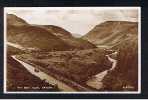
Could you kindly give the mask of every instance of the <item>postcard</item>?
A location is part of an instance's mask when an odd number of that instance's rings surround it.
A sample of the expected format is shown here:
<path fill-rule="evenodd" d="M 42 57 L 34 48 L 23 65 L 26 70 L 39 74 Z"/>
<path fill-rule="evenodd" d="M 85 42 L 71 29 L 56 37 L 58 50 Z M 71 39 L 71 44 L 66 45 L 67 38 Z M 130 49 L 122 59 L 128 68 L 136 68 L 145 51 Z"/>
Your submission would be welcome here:
<path fill-rule="evenodd" d="M 140 55 L 141 51 L 141 26 L 140 7 L 5 7 L 4 10 L 4 93 L 65 93 L 90 93 L 105 94 L 120 93 L 137 94 L 141 92 L 141 59 Z"/>

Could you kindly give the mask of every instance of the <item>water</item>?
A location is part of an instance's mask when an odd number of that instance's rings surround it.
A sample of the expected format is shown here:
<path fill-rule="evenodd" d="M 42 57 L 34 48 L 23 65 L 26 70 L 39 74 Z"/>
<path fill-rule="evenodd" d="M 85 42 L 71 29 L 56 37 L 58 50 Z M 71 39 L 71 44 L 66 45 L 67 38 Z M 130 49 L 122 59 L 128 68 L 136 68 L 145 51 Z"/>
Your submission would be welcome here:
<path fill-rule="evenodd" d="M 96 89 L 101 89 L 103 85 L 102 81 L 103 79 L 107 74 L 109 70 L 113 70 L 116 66 L 117 62 L 118 61 L 112 58 L 108 55 L 106 55 L 106 56 L 111 63 L 112 61 L 112 67 L 108 70 L 102 71 L 104 72 L 98 73 L 98 74 L 94 76 L 86 82 L 87 85 Z M 117 52 L 116 52 L 112 54 L 117 54 Z"/>
<path fill-rule="evenodd" d="M 104 77 L 107 73 L 108 70 L 106 70 L 96 75 L 90 79 L 86 82 L 87 85 L 94 88 L 99 89 L 103 86 L 103 83 L 101 82 Z"/>

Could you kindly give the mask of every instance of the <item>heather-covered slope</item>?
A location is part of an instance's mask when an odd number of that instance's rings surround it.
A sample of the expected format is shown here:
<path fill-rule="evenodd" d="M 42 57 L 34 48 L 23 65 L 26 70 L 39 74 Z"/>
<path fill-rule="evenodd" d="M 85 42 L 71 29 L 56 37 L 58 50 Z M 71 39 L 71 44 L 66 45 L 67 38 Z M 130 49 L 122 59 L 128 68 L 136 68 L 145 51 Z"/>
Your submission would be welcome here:
<path fill-rule="evenodd" d="M 84 39 L 80 38 L 77 38 L 73 37 L 71 33 L 60 27 L 52 25 L 43 25 L 41 26 L 40 24 L 40 28 L 41 27 L 47 30 L 64 41 L 65 42 L 70 46 L 71 46 L 76 49 L 86 49 L 95 48 L 96 46 L 88 41 Z"/>
<path fill-rule="evenodd" d="M 103 46 L 103 45 L 107 46 L 111 46 L 111 47 L 119 44 L 123 42 L 129 37 L 135 35 L 137 35 L 138 31 L 138 26 L 137 22 L 133 22 L 119 21 L 107 21 L 98 25 L 84 36 L 83 35 L 83 39 L 85 39 L 89 41 L 98 46 Z"/>
<path fill-rule="evenodd" d="M 15 61 L 12 57 L 12 55 L 15 55 L 24 54 L 25 52 L 21 50 L 14 47 L 8 45 L 7 48 L 7 59 L 6 66 L 5 66 L 7 70 L 7 77 L 6 84 L 7 88 L 6 86 L 7 91 L 14 91 L 12 92 L 21 91 L 33 91 L 31 92 L 36 91 L 59 91 L 59 89 L 57 88 L 55 88 L 51 85 L 30 73 L 31 72 L 27 72 L 29 71 L 23 67 L 24 66 L 19 63 L 20 62 Z M 52 87 L 49 89 L 44 89 L 41 87 Z M 39 89 L 35 89 L 32 87 L 39 87 Z M 29 87 L 25 89 L 24 88 L 24 87 Z"/>
<path fill-rule="evenodd" d="M 110 70 L 104 78 L 103 81 L 103 85 L 102 90 L 115 91 L 119 91 L 126 90 L 131 91 L 135 90 L 135 92 L 138 88 L 138 23 L 136 22 L 117 21 L 116 21 L 108 21 L 98 25 L 87 34 L 84 36 L 82 37 L 85 39 L 93 43 L 97 46 L 99 47 L 100 46 L 109 47 L 110 50 L 114 50 L 118 52 L 117 59 L 117 64 L 114 70 Z"/>
<path fill-rule="evenodd" d="M 9 25 L 7 27 L 7 36 L 8 42 L 10 42 L 21 45 L 22 46 L 27 48 L 31 48 L 37 50 L 66 50 L 70 49 L 70 46 L 69 46 L 63 41 L 49 32 L 41 28 L 34 26 L 27 25 L 23 26 L 19 26 Z"/>
<path fill-rule="evenodd" d="M 137 22 L 117 21 L 107 21 L 103 23 L 98 25 L 87 34 L 81 38 L 77 38 L 73 37 L 71 33 L 60 27 L 52 25 L 33 25 L 29 24 L 22 19 L 14 15 L 8 15 L 7 22 L 7 42 L 8 46 L 7 50 L 8 58 L 8 63 L 7 67 L 9 71 L 9 81 L 15 81 L 14 75 L 12 72 L 16 70 L 18 73 L 18 69 L 25 70 L 18 67 L 23 67 L 18 63 L 11 58 L 11 55 L 17 55 L 16 57 L 20 60 L 50 75 L 56 79 L 66 83 L 66 84 L 71 86 L 76 85 L 72 83 L 77 83 L 81 85 L 85 87 L 91 88 L 85 83 L 90 79 L 104 71 L 106 72 L 105 77 L 103 77 L 101 81 L 103 84 L 102 90 L 112 91 L 131 90 L 137 90 L 138 86 L 138 26 Z M 107 55 L 112 60 L 116 61 L 116 64 L 107 58 Z M 26 49 L 32 50 L 29 53 Z M 24 74 L 28 72 L 21 73 L 25 78 Z M 112 70 L 112 64 L 115 65 Z M 94 91 L 95 87 L 91 87 Z M 100 48 L 103 47 L 109 47 L 107 48 Z M 24 47 L 25 49 L 20 49 Z M 11 74 L 13 76 L 11 79 Z"/>
<path fill-rule="evenodd" d="M 33 75 L 24 68 L 21 64 L 17 62 L 8 55 L 7 60 L 7 84 L 6 82 L 7 86 L 7 91 L 16 91 L 14 92 L 19 91 L 59 91 L 59 90 L 53 87 L 53 89 L 52 86 L 53 85 L 51 85 L 47 83 L 43 80 L 41 80 L 37 77 Z M 51 87 L 51 88 L 51 89 L 43 89 L 40 87 Z M 31 87 L 39 87 L 39 89 L 34 89 Z M 26 89 L 23 88 L 26 87 L 30 87 Z"/>
<path fill-rule="evenodd" d="M 119 51 L 118 51 L 119 53 L 117 57 L 118 62 L 116 68 L 108 73 L 105 77 L 103 81 L 104 85 L 104 90 L 116 91 L 120 90 L 118 91 L 125 90 L 133 90 L 137 91 L 138 87 L 138 39 L 137 37 L 133 37 L 128 39 L 119 46 L 118 47 Z"/>
<path fill-rule="evenodd" d="M 62 28 L 56 26 L 50 25 L 31 25 L 27 23 L 27 22 L 20 18 L 12 14 L 7 14 L 7 38 L 8 42 L 11 42 L 15 44 L 18 44 L 26 48 L 30 48 L 32 50 L 42 50 L 46 51 L 57 50 L 67 50 L 80 49 L 84 49 L 95 48 L 95 45 L 94 45 L 86 40 L 75 38 L 71 35 L 71 33 L 67 31 Z"/>
<path fill-rule="evenodd" d="M 28 23 L 22 19 L 13 14 L 7 14 L 7 24 L 10 25 L 20 26 L 21 24 L 21 26 L 26 25 L 28 25 Z"/>
<path fill-rule="evenodd" d="M 28 54 L 20 55 L 20 59 L 23 58 L 23 59 L 21 60 L 26 59 L 25 61 L 29 63 L 33 63 L 40 66 L 45 69 L 49 72 L 54 72 L 54 73 L 80 83 L 82 82 L 86 82 L 90 77 L 98 73 L 110 68 L 111 66 L 106 64 L 106 62 L 108 62 L 105 57 L 106 53 L 103 49 L 90 49 L 86 50 L 70 51 L 62 51 L 38 53 L 33 53 L 32 55 Z"/>

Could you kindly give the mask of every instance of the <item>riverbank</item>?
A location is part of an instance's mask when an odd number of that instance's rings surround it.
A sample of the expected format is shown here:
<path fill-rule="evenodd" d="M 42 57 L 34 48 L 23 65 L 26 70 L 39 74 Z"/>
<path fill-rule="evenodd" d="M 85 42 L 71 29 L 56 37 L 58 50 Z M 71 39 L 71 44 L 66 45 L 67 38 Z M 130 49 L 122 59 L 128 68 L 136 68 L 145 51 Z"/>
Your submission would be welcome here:
<path fill-rule="evenodd" d="M 102 89 L 103 85 L 103 82 L 102 82 L 104 78 L 108 73 L 110 71 L 114 70 L 117 64 L 117 60 L 115 59 L 117 55 L 117 52 L 114 52 L 114 53 L 106 55 L 107 59 L 112 63 L 112 67 L 109 69 L 99 73 L 95 75 L 86 82 L 87 85 L 98 90 Z M 114 56 L 114 60 L 112 57 L 110 56 Z"/>

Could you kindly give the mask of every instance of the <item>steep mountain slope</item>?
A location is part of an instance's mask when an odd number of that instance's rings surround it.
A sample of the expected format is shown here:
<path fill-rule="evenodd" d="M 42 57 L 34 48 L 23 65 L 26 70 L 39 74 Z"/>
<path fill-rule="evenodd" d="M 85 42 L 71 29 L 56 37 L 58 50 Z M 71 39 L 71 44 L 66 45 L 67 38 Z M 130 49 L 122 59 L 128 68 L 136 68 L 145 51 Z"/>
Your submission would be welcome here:
<path fill-rule="evenodd" d="M 59 37 L 60 38 L 72 38 L 72 37 L 71 33 L 60 27 L 53 25 L 39 25 L 39 27 L 41 27 L 45 29 L 54 34 L 54 35 Z"/>
<path fill-rule="evenodd" d="M 17 44 L 24 46 L 22 47 L 30 48 L 38 50 L 65 50 L 70 48 L 65 42 L 60 39 L 49 32 L 41 28 L 34 26 L 27 25 L 23 26 L 20 26 L 8 25 L 7 30 L 7 36 L 8 42 L 11 42 Z"/>
<path fill-rule="evenodd" d="M 51 25 L 42 25 L 44 26 L 38 25 L 31 25 L 26 22 L 22 19 L 12 14 L 8 14 L 7 17 L 7 38 L 8 42 L 12 42 L 12 43 L 21 45 L 22 46 L 31 50 L 42 50 L 46 51 L 53 50 L 67 50 L 80 49 L 95 48 L 95 46 L 89 42 L 85 40 L 81 39 L 77 39 L 72 36 L 69 32 L 59 27 Z"/>
<path fill-rule="evenodd" d="M 7 41 L 12 43 L 21 45 L 22 46 L 25 48 L 30 48 L 32 50 L 69 50 L 71 47 L 64 42 L 64 41 L 52 34 L 48 31 L 42 28 L 35 26 L 30 25 L 28 24 L 22 19 L 12 14 L 7 14 Z"/>
<path fill-rule="evenodd" d="M 135 22 L 118 21 L 117 21 L 107 21 L 98 25 L 84 36 L 83 35 L 83 39 L 85 39 L 93 43 L 98 46 L 104 45 L 109 46 L 114 46 L 118 44 L 119 44 L 125 40 L 129 37 L 135 35 L 137 35 L 138 31 L 138 24 Z"/>
<path fill-rule="evenodd" d="M 103 81 L 104 85 L 104 90 L 117 91 L 125 90 L 132 91 L 137 91 L 138 89 L 138 40 L 137 36 L 129 38 L 128 39 L 119 46 L 118 45 L 119 52 L 117 58 L 118 62 L 116 68 L 113 70 L 109 72 L 108 73 L 105 77 Z"/>
<path fill-rule="evenodd" d="M 114 50 L 115 50 L 118 52 L 116 60 L 117 60 L 117 64 L 114 70 L 110 70 L 104 78 L 103 81 L 103 85 L 102 90 L 113 91 L 124 91 L 122 90 L 131 91 L 137 91 L 138 87 L 138 23 L 136 22 L 117 21 L 116 21 L 108 21 L 101 24 L 97 26 L 82 38 L 86 39 L 95 44 L 99 47 L 99 46 L 103 46 L 112 47 L 109 49 Z"/>
<path fill-rule="evenodd" d="M 43 25 L 41 26 L 40 24 L 40 28 L 41 27 L 47 30 L 53 34 L 61 39 L 69 45 L 76 49 L 88 49 L 97 47 L 93 44 L 86 40 L 81 38 L 77 38 L 73 37 L 71 33 L 67 31 L 60 27 L 52 25 Z"/>
<path fill-rule="evenodd" d="M 28 25 L 28 23 L 22 19 L 13 14 L 7 14 L 7 24 L 10 25 L 14 25 L 18 26 L 23 25 Z"/>

